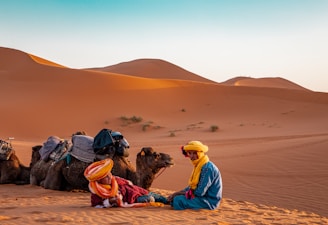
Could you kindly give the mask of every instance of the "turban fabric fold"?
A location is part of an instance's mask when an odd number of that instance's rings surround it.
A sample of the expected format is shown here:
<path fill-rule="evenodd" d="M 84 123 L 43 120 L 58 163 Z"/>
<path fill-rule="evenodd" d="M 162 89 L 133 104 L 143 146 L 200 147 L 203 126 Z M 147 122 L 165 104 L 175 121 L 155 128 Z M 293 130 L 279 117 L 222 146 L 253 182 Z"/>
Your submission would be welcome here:
<path fill-rule="evenodd" d="M 94 181 L 102 179 L 107 176 L 110 171 L 111 173 L 111 171 L 113 167 L 113 160 L 109 159 L 105 159 L 103 160 L 94 162 L 87 167 L 84 172 L 84 176 L 90 181 Z"/>
<path fill-rule="evenodd" d="M 111 176 L 110 183 L 111 184 L 104 184 L 97 182 L 100 180 L 104 178 L 109 175 L 111 170 L 113 166 L 113 161 L 110 159 L 103 159 L 105 160 L 98 161 L 91 164 L 86 168 L 84 172 L 84 176 L 89 180 L 89 188 L 91 192 L 103 198 L 109 198 L 114 197 L 117 195 L 118 191 L 118 185 L 116 180 L 114 176 Z"/>
<path fill-rule="evenodd" d="M 188 151 L 195 151 L 202 152 L 206 153 L 208 150 L 208 146 L 203 144 L 199 141 L 191 141 L 189 142 L 185 145 L 183 146 L 183 150 Z"/>

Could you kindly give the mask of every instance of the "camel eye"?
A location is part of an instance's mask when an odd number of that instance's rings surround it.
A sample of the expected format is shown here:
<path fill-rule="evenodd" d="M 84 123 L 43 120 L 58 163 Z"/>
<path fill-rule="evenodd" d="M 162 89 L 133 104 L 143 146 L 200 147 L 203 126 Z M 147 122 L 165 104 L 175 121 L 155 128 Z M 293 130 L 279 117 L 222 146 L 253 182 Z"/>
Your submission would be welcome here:
<path fill-rule="evenodd" d="M 156 153 L 153 153 L 153 155 L 155 159 L 159 159 L 160 158 L 160 154 Z"/>

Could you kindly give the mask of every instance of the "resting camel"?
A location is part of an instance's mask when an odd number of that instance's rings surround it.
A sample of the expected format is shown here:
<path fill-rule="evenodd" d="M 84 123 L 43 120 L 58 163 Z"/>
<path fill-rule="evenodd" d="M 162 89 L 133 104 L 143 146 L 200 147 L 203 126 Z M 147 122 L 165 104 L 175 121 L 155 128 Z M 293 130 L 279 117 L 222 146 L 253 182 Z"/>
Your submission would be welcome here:
<path fill-rule="evenodd" d="M 41 159 L 41 157 L 39 151 L 42 147 L 42 145 L 37 145 L 32 147 L 32 155 L 30 164 L 30 168 L 31 168 L 29 180 L 30 184 L 40 186 L 44 186 L 44 181 L 47 175 L 49 169 L 51 165 L 54 161 L 52 160 L 45 161 Z"/>
<path fill-rule="evenodd" d="M 88 182 L 83 173 L 86 168 L 94 161 L 103 159 L 106 157 L 112 158 L 114 162 L 114 166 L 112 172 L 113 174 L 130 180 L 135 184 L 148 189 L 155 178 L 155 174 L 159 172 L 161 168 L 165 168 L 173 165 L 173 159 L 167 154 L 161 153 L 157 153 L 150 147 L 142 149 L 137 156 L 137 170 L 127 159 L 127 154 L 115 154 L 129 148 L 129 145 L 125 138 L 118 132 L 110 132 L 113 142 L 109 145 L 107 145 L 105 149 L 109 150 L 109 154 L 98 155 L 94 153 L 94 149 L 90 146 L 90 137 L 93 143 L 92 137 L 87 136 L 85 133 L 78 132 L 72 135 L 72 140 L 73 146 L 64 159 L 57 161 L 50 159 L 46 161 L 40 159 L 40 146 L 35 146 L 33 147 L 31 163 L 31 177 L 30 181 L 32 185 L 40 185 L 47 189 L 60 190 L 70 190 L 75 189 L 88 190 Z M 86 149 L 82 149 L 83 154 L 88 153 L 88 156 L 92 156 L 92 161 L 85 161 L 75 153 L 74 155 L 74 149 L 81 150 L 85 145 L 89 146 Z M 84 140 L 83 142 L 78 142 L 78 140 Z"/>
<path fill-rule="evenodd" d="M 135 184 L 144 188 L 149 189 L 157 173 L 163 168 L 169 167 L 173 165 L 173 159 L 168 154 L 155 152 L 152 147 L 145 147 L 137 154 L 136 163 L 136 169 L 125 157 L 116 155 L 113 156 L 114 165 L 112 170 L 112 174 L 130 180 Z M 90 163 L 83 162 L 73 157 L 71 157 L 69 165 L 66 160 L 61 160 L 54 163 L 46 168 L 40 168 L 46 170 L 47 174 L 43 184 L 45 189 L 62 190 L 68 190 L 79 189 L 88 191 L 88 181 L 84 176 L 84 171 Z M 38 150 L 33 152 L 34 157 L 37 157 Z"/>
<path fill-rule="evenodd" d="M 48 171 L 51 166 L 54 162 L 55 161 L 50 159 L 46 160 L 41 160 L 40 149 L 44 146 L 42 145 L 37 145 L 32 147 L 32 155 L 30 164 L 30 168 L 31 168 L 29 180 L 30 184 L 40 186 L 44 186 L 44 182 L 47 176 Z M 86 131 L 79 131 L 73 134 L 72 135 L 72 136 L 77 135 L 86 135 Z M 67 151 L 69 147 L 68 145 L 64 145 L 65 149 L 61 150 Z M 48 141 L 51 137 L 55 137 L 57 136 L 52 136 L 48 138 Z"/>
<path fill-rule="evenodd" d="M 68 177 L 73 176 L 80 166 L 84 166 L 83 162 L 87 162 L 87 165 L 94 161 L 108 157 L 112 158 L 114 153 L 116 150 L 122 150 L 129 147 L 129 145 L 125 138 L 118 132 L 109 131 L 105 136 L 111 140 L 111 143 L 105 146 L 102 150 L 103 155 L 95 154 L 93 147 L 94 138 L 89 136 L 83 131 L 79 131 L 72 135 L 72 143 L 68 143 L 68 141 L 55 136 L 50 136 L 44 144 L 35 146 L 32 149 L 32 156 L 30 166 L 31 170 L 30 177 L 30 183 L 33 185 L 37 185 L 42 186 L 48 189 L 60 190 L 69 188 L 69 183 L 64 179 L 62 171 L 58 164 L 62 165 L 62 161 L 67 161 L 65 167 L 74 168 L 74 169 L 68 171 Z M 79 174 L 76 174 L 78 181 L 80 179 Z M 75 187 L 75 183 L 71 186 Z"/>
<path fill-rule="evenodd" d="M 30 168 L 23 165 L 15 153 L 15 151 L 13 151 L 9 158 L 0 160 L 0 184 L 6 184 L 10 183 L 19 184 L 29 184 L 30 180 L 29 178 L 30 174 Z"/>

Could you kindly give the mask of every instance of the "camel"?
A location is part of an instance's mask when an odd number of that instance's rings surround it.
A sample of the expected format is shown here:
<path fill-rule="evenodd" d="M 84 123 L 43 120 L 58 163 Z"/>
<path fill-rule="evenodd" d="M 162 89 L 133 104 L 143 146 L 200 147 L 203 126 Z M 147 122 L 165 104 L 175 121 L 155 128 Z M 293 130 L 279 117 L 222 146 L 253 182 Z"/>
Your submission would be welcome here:
<path fill-rule="evenodd" d="M 114 165 L 112 169 L 112 174 L 129 180 L 133 182 L 136 185 L 148 190 L 151 186 L 154 180 L 156 175 L 163 169 L 165 169 L 174 165 L 173 158 L 169 154 L 156 152 L 152 147 L 143 147 L 137 155 L 136 160 L 136 168 L 133 167 L 130 162 L 121 157 L 113 157 Z"/>
<path fill-rule="evenodd" d="M 51 166 L 55 161 L 48 157 L 47 157 L 46 161 L 41 158 L 40 152 L 41 148 L 48 142 L 45 142 L 44 145 L 37 145 L 32 147 L 32 155 L 30 165 L 31 170 L 30 173 L 30 184 L 40 186 L 44 186 L 44 182 L 47 176 L 48 171 Z M 76 131 L 78 132 L 72 134 L 72 138 L 75 135 L 86 135 L 86 131 Z M 60 139 L 56 136 L 51 136 L 47 139 L 52 141 Z M 62 146 L 66 147 L 65 148 L 60 150 L 67 151 L 69 147 L 68 143 L 64 143 L 66 144 Z"/>
<path fill-rule="evenodd" d="M 130 180 L 135 184 L 146 189 L 149 189 L 156 175 L 161 169 L 173 166 L 174 164 L 173 160 L 170 155 L 163 153 L 158 153 L 154 151 L 152 147 L 143 147 L 137 155 L 136 162 L 136 169 L 126 157 L 115 155 L 112 157 L 114 164 L 112 171 L 112 174 Z M 47 174 L 43 184 L 45 189 L 61 190 L 65 190 L 69 191 L 75 189 L 89 191 L 88 186 L 88 181 L 84 176 L 84 171 L 90 163 L 82 162 L 71 155 L 70 163 L 67 163 L 67 160 L 61 160 L 54 163 L 49 167 L 47 169 Z M 37 150 L 31 155 L 37 156 Z"/>
<path fill-rule="evenodd" d="M 173 159 L 167 154 L 155 152 L 151 147 L 143 147 L 137 156 L 137 170 L 127 158 L 128 154 L 127 149 L 129 148 L 129 144 L 120 132 L 114 132 L 110 131 L 111 143 L 105 147 L 100 146 L 102 154 L 94 153 L 94 145 L 90 146 L 93 142 L 92 138 L 83 133 L 78 132 L 72 135 L 72 141 L 73 145 L 66 155 L 66 157 L 59 160 L 54 160 L 50 159 L 47 161 L 42 160 L 39 151 L 41 146 L 35 146 L 32 148 L 31 171 L 31 176 L 30 183 L 33 185 L 40 185 L 47 189 L 60 190 L 66 190 L 79 189 L 88 191 L 88 182 L 84 175 L 84 171 L 92 162 L 106 158 L 111 158 L 114 162 L 114 166 L 112 172 L 115 175 L 130 180 L 137 185 L 147 189 L 151 186 L 156 174 L 163 168 L 169 167 L 173 165 Z M 87 161 L 85 157 L 79 157 L 73 149 L 83 150 L 82 153 L 92 157 L 92 161 Z M 88 137 L 87 141 L 78 142 L 78 140 L 84 140 Z M 86 149 L 82 149 L 85 145 L 87 145 Z M 103 139 L 99 142 L 104 143 Z"/>
<path fill-rule="evenodd" d="M 51 165 L 54 161 L 52 160 L 45 161 L 41 159 L 41 156 L 39 152 L 42 147 L 42 145 L 37 145 L 32 147 L 32 155 L 30 165 L 31 170 L 30 171 L 30 175 L 29 180 L 30 184 L 39 186 L 43 186 L 44 181 L 47 175 L 48 171 Z"/>
<path fill-rule="evenodd" d="M 0 139 L 1 143 L 1 148 L 2 152 L 6 151 L 11 150 L 11 154 L 6 156 L 8 156 L 8 157 L 0 159 L 0 184 L 7 184 L 11 183 L 16 184 L 29 184 L 29 180 L 30 168 L 23 165 L 20 161 L 18 157 L 15 153 L 10 144 Z"/>
<path fill-rule="evenodd" d="M 72 167 L 77 166 L 84 166 L 83 162 L 87 162 L 88 165 L 95 160 L 103 159 L 104 157 L 108 157 L 112 158 L 117 149 L 121 152 L 125 152 L 124 149 L 129 148 L 129 144 L 120 132 L 113 132 L 109 129 L 105 137 L 110 139 L 111 143 L 101 148 L 103 155 L 95 154 L 93 147 L 94 138 L 85 134 L 87 133 L 83 131 L 78 131 L 72 135 L 72 143 L 68 143 L 68 141 L 55 136 L 50 136 L 44 144 L 32 147 L 32 156 L 30 166 L 31 170 L 30 175 L 30 184 L 35 185 L 42 186 L 47 189 L 61 190 L 64 187 L 68 188 L 69 184 L 65 183 L 65 179 L 62 179 L 62 173 L 61 169 L 54 169 L 59 166 L 58 164 L 62 165 L 62 161 L 68 161 L 72 159 L 72 162 L 68 162 L 66 163 Z M 68 171 L 70 175 L 76 171 L 76 168 Z M 100 141 L 108 141 L 107 139 Z M 77 174 L 78 180 L 80 176 Z"/>

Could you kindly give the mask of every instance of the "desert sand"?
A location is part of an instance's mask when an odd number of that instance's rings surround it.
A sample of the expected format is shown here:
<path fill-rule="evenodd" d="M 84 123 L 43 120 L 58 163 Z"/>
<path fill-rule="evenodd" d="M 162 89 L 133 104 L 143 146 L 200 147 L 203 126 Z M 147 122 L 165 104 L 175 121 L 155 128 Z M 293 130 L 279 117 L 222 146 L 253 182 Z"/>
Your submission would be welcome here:
<path fill-rule="evenodd" d="M 312 91 L 279 77 L 273 78 L 252 79 L 239 77 L 223 83 L 217 83 L 201 78 L 170 63 L 149 59 L 108 67 L 92 69 L 72 69 L 31 54 L 12 49 L 0 48 L 1 118 L 0 138 L 14 137 L 12 144 L 18 156 L 24 165 L 29 165 L 32 146 L 43 143 L 51 134 L 68 140 L 75 131 L 83 130 L 94 137 L 103 127 L 121 132 L 130 143 L 130 161 L 135 164 L 135 156 L 142 147 L 151 146 L 157 151 L 170 154 L 174 159 L 176 165 L 165 170 L 153 183 L 152 190 L 167 195 L 173 191 L 185 188 L 193 166 L 179 151 L 180 146 L 191 140 L 198 140 L 209 146 L 208 156 L 220 169 L 223 181 L 223 200 L 219 208 L 213 211 L 199 210 L 173 211 L 170 206 L 127 209 L 118 208 L 106 209 L 97 209 L 90 207 L 90 194 L 82 192 L 68 192 L 48 190 L 35 186 L 27 185 L 1 184 L 0 224 L 61 224 L 206 224 L 328 224 L 328 166 L 327 162 L 328 136 L 328 93 L 324 93 Z M 156 63 L 156 67 L 149 67 L 149 61 Z M 140 122 L 135 122 L 131 118 L 139 118 Z"/>

